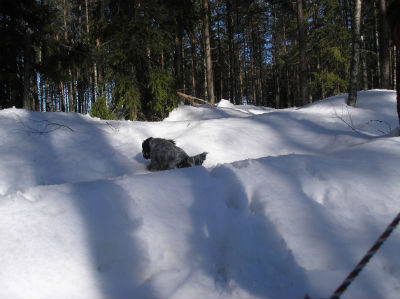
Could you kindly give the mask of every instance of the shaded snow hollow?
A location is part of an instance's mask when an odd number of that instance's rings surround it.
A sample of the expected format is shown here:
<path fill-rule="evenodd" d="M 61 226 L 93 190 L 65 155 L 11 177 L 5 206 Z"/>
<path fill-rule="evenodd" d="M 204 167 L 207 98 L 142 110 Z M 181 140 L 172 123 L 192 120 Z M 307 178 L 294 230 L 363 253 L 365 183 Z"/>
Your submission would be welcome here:
<path fill-rule="evenodd" d="M 385 90 L 359 92 L 357 109 L 345 105 L 345 95 L 336 96 L 304 107 L 279 110 L 250 106 L 236 106 L 222 100 L 216 107 L 179 106 L 162 122 L 105 121 L 72 113 L 40 113 L 14 109 L 0 110 L 0 298 L 302 298 L 307 294 L 313 298 L 329 297 L 399 211 L 400 203 L 400 138 L 386 135 L 397 127 L 395 92 Z M 344 294 L 342 298 L 397 298 L 400 293 L 400 229 L 397 228 L 376 255 Z M 141 142 L 149 136 L 174 139 L 190 156 L 205 151 L 209 153 L 203 166 L 150 173 L 146 169 L 147 162 L 141 156 Z"/>

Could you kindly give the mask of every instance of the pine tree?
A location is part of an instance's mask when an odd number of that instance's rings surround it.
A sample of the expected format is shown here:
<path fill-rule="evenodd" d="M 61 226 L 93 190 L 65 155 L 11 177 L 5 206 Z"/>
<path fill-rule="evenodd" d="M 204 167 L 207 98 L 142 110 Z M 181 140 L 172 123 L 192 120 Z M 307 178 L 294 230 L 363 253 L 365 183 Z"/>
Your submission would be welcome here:
<path fill-rule="evenodd" d="M 396 46 L 397 64 L 396 75 L 397 73 L 397 87 L 396 85 L 397 93 L 397 112 L 399 120 L 399 124 L 398 133 L 400 137 L 400 65 L 399 61 L 400 57 L 400 0 L 393 0 L 390 4 L 387 10 L 387 20 L 390 26 L 392 36 L 392 40 L 393 40 Z"/>
<path fill-rule="evenodd" d="M 389 81 L 390 79 L 390 64 L 389 41 L 389 30 L 388 25 L 386 19 L 386 0 L 379 0 L 379 40 L 380 64 L 381 84 L 381 88 L 385 89 L 389 89 L 390 85 Z"/>
<path fill-rule="evenodd" d="M 205 50 L 206 77 L 207 81 L 207 89 L 208 99 L 211 104 L 215 104 L 214 87 L 213 70 L 211 54 L 210 32 L 209 9 L 208 4 L 208 0 L 203 0 L 203 26 Z"/>
<path fill-rule="evenodd" d="M 42 41 L 48 29 L 45 22 L 50 18 L 50 14 L 48 6 L 40 2 L 32 0 L 15 1 L 5 0 L 1 3 L 0 18 L 0 42 L 2 46 L 0 54 L 0 107 L 7 107 L 14 106 L 22 108 L 32 109 L 35 105 L 33 93 L 33 75 L 38 70 L 38 66 L 35 60 L 35 50 Z"/>
<path fill-rule="evenodd" d="M 350 76 L 349 93 L 347 101 L 347 105 L 355 107 L 357 98 L 358 76 L 359 67 L 360 51 L 360 35 L 361 13 L 361 0 L 356 0 L 355 2 L 353 24 L 353 43 L 352 56 Z"/>
<path fill-rule="evenodd" d="M 306 40 L 306 35 L 304 26 L 303 21 L 304 23 L 303 10 L 303 0 L 297 0 L 297 17 L 299 37 L 299 52 L 300 74 L 300 91 L 301 105 L 305 105 L 308 101 L 308 76 L 306 56 L 307 47 Z"/>

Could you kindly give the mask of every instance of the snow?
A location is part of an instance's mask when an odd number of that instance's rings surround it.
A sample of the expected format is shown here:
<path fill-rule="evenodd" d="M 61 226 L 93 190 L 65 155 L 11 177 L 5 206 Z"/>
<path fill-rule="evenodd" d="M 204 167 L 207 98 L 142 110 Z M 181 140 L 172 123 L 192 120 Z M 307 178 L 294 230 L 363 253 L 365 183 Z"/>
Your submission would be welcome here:
<path fill-rule="evenodd" d="M 356 109 L 345 105 L 346 95 L 340 95 L 302 107 L 279 110 L 264 107 L 236 106 L 223 99 L 217 106 L 179 106 L 162 122 L 105 121 L 73 113 L 40 113 L 17 109 L 0 110 L 0 298 L 302 298 L 307 294 L 312 298 L 329 297 L 400 211 L 400 138 L 392 135 L 398 125 L 395 91 L 373 90 L 359 93 Z M 397 298 L 400 293 L 400 231 L 398 227 L 344 294 L 342 298 Z M 149 136 L 172 139 L 191 156 L 204 151 L 209 153 L 203 166 L 150 173 L 146 168 L 148 162 L 141 156 L 141 142 Z"/>

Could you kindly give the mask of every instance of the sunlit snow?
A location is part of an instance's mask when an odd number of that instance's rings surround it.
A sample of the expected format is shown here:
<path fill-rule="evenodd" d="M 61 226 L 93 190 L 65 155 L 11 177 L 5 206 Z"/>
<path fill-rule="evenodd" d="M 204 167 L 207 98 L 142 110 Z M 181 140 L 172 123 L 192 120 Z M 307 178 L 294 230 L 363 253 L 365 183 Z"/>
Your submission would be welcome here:
<path fill-rule="evenodd" d="M 179 106 L 162 122 L 105 121 L 73 113 L 40 113 L 17 109 L 0 109 L 0 298 L 303 298 L 307 294 L 312 298 L 329 297 L 400 210 L 400 137 L 394 137 L 398 126 L 395 91 L 373 90 L 359 93 L 357 108 L 345 106 L 346 95 L 340 95 L 302 107 L 279 110 L 250 106 L 236 106 L 223 99 L 217 106 Z M 398 227 L 345 293 L 342 298 L 398 298 L 400 293 L 400 229 Z M 141 153 L 141 143 L 149 136 L 172 139 L 190 155 L 209 152 L 204 166 L 149 173 Z"/>

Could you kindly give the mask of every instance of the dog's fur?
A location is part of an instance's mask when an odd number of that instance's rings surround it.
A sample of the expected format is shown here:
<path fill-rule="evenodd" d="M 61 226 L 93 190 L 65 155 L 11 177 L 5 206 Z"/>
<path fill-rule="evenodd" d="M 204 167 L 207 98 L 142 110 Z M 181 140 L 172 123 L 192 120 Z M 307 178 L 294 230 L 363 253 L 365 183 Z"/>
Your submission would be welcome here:
<path fill-rule="evenodd" d="M 184 168 L 194 166 L 202 165 L 206 158 L 207 152 L 190 157 L 186 154 L 184 150 L 176 146 L 174 141 L 160 138 L 154 138 L 150 137 L 142 143 L 142 154 L 145 159 L 151 159 L 151 161 L 147 168 L 151 171 L 164 170 L 176 168 Z"/>

